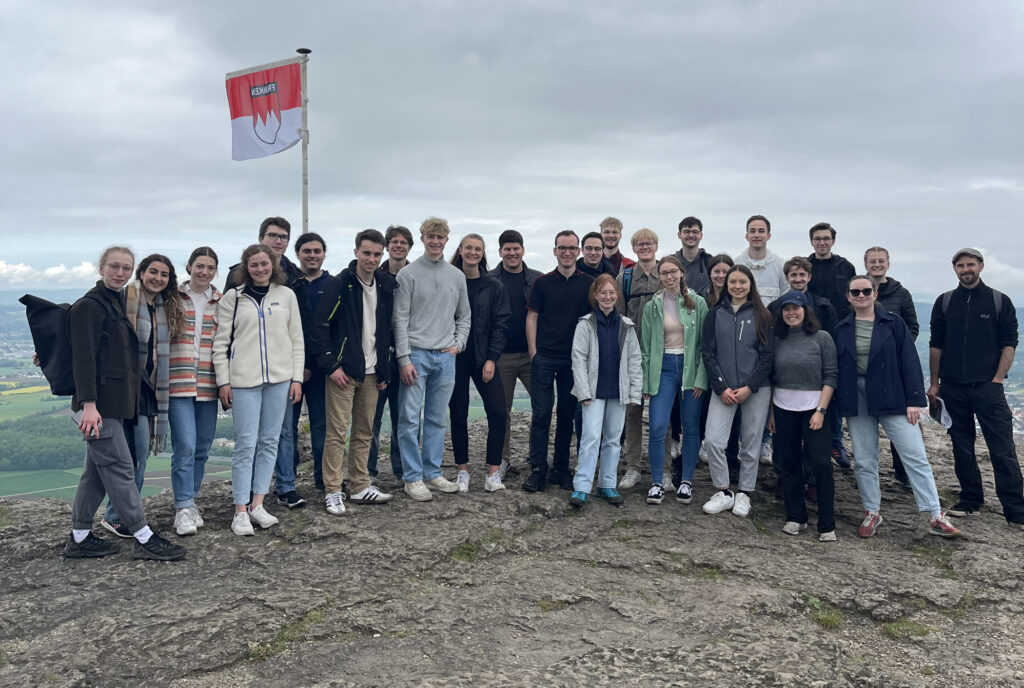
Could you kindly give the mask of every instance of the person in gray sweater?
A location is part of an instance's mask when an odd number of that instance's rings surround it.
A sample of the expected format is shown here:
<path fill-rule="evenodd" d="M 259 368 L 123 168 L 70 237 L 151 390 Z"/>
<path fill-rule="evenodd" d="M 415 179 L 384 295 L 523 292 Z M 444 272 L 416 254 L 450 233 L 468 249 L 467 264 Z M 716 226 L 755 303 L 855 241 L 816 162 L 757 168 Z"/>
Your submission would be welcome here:
<path fill-rule="evenodd" d="M 442 475 L 441 466 L 445 432 L 445 416 L 454 386 L 456 354 L 465 349 L 470 329 L 470 310 L 466 281 L 462 271 L 444 261 L 443 251 L 449 236 L 448 223 L 441 218 L 429 218 L 421 224 L 421 240 L 424 246 L 424 255 L 403 269 L 397 277 L 398 287 L 394 297 L 393 330 L 400 380 L 398 432 L 403 468 L 404 491 L 415 501 L 432 500 L 430 489 L 451 493 L 459 490 L 457 483 L 449 481 Z M 420 444 L 420 408 L 423 412 L 422 451 Z"/>
<path fill-rule="evenodd" d="M 805 453 L 815 476 L 818 496 L 818 531 L 821 542 L 835 542 L 834 503 L 834 485 L 830 457 L 831 439 L 830 430 L 825 421 L 827 410 L 838 380 L 836 347 L 830 335 L 822 329 L 811 307 L 808 294 L 793 290 L 781 296 L 779 310 L 775 318 L 775 345 L 772 378 L 774 389 L 769 426 L 773 433 L 774 456 L 782 482 L 786 515 L 783 533 L 796 536 L 807 526 L 808 517 L 803 488 L 803 466 Z"/>

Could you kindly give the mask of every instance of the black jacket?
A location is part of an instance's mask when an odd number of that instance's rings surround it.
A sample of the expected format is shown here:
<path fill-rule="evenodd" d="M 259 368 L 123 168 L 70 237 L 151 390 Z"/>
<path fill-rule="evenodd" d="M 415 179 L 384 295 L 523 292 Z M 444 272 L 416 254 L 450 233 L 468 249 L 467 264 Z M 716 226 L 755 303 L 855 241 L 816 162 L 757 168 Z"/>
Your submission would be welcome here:
<path fill-rule="evenodd" d="M 887 311 L 902 318 L 910 331 L 915 341 L 920 331 L 920 327 L 912 297 L 909 291 L 902 286 L 900 282 L 888 277 L 885 282 L 878 285 L 877 303 Z"/>
<path fill-rule="evenodd" d="M 485 274 L 480 277 L 480 287 L 469 296 L 471 312 L 471 333 L 476 368 L 481 368 L 487 360 L 496 362 L 504 350 L 511 313 L 508 299 L 504 287 L 497 278 Z"/>
<path fill-rule="evenodd" d="M 582 272 L 594 278 L 602 274 L 608 274 L 614 278 L 617 276 L 614 266 L 607 258 L 603 257 L 597 268 L 592 268 L 586 264 L 582 257 L 576 260 L 576 267 Z"/>
<path fill-rule="evenodd" d="M 362 347 L 363 289 L 356 274 L 356 261 L 352 260 L 348 267 L 330 281 L 323 294 L 309 330 L 311 342 L 310 349 L 314 354 L 317 367 L 327 376 L 340 367 L 347 376 L 359 382 L 364 381 L 366 364 Z M 379 382 L 390 382 L 393 298 L 398 282 L 384 270 L 378 268 L 374 274 L 377 298 L 375 345 L 377 356 L 375 370 Z"/>
<path fill-rule="evenodd" d="M 523 299 L 524 303 L 528 303 L 529 299 L 530 291 L 536 279 L 543 275 L 540 271 L 528 268 L 523 261 L 522 266 L 525 276 L 523 291 Z M 495 278 L 501 283 L 501 274 L 509 274 L 505 270 L 502 263 L 499 263 L 497 267 L 488 271 L 488 275 Z"/>
<path fill-rule="evenodd" d="M 849 280 L 857 273 L 854 267 L 847 259 L 835 254 L 826 260 L 817 259 L 816 254 L 811 254 L 808 258 L 812 266 L 811 280 L 808 284 L 808 291 L 813 294 L 827 298 L 835 308 L 839 319 L 845 318 L 851 311 L 851 307 L 847 298 L 847 293 Z"/>
<path fill-rule="evenodd" d="M 996 317 L 993 290 L 982 282 L 972 290 L 961 285 L 952 291 L 946 312 L 942 308 L 943 294 L 936 299 L 931 316 L 929 347 L 943 350 L 938 374 L 942 382 L 969 383 L 991 382 L 995 375 L 1003 346 L 1016 347 L 1018 342 L 1018 326 L 1015 309 L 1008 296 L 1003 293 L 999 316 Z"/>
<path fill-rule="evenodd" d="M 85 402 L 95 402 L 100 415 L 107 418 L 128 419 L 135 417 L 140 381 L 138 342 L 135 330 L 127 319 L 120 294 L 105 287 L 100 280 L 89 293 L 109 302 L 118 319 L 107 326 L 108 339 L 100 357 L 101 330 L 107 317 L 106 309 L 91 298 L 81 298 L 71 307 L 69 315 L 69 332 L 71 336 L 73 372 L 76 392 L 71 399 L 74 412 L 81 410 Z"/>
<path fill-rule="evenodd" d="M 892 415 L 903 415 L 910 406 L 927 406 L 921 364 L 908 328 L 902 319 L 888 312 L 876 303 L 875 316 L 870 347 L 867 372 L 865 376 L 868 413 L 873 416 Z M 839 382 L 836 394 L 839 414 L 843 416 L 858 416 L 857 359 L 854 316 L 853 311 L 837 325 L 835 337 L 839 371 Z"/>
<path fill-rule="evenodd" d="M 723 391 L 749 386 L 752 392 L 757 392 L 762 385 L 768 384 L 774 361 L 774 333 L 769 331 L 767 345 L 757 337 L 757 328 L 753 305 L 749 300 L 734 314 L 729 298 L 722 300 L 711 309 L 705 319 L 701 341 L 701 350 L 709 382 L 716 394 L 721 395 Z"/>
<path fill-rule="evenodd" d="M 839 320 L 835 309 L 831 302 L 826 298 L 811 294 L 808 294 L 814 301 L 812 309 L 816 317 L 821 325 L 821 329 L 832 335 Z M 767 307 L 773 318 L 776 318 L 781 308 L 781 297 L 770 303 Z"/>

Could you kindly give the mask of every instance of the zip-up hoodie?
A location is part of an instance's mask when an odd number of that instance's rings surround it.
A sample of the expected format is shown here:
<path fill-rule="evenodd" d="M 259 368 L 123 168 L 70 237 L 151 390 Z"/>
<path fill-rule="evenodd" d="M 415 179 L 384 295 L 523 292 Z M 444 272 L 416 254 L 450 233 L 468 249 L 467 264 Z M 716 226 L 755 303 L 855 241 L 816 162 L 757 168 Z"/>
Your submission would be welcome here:
<path fill-rule="evenodd" d="M 748 301 L 740 307 L 739 311 L 734 313 L 729 298 L 723 299 L 711 309 L 705 320 L 701 345 L 703 358 L 709 381 L 715 393 L 720 395 L 727 389 L 737 389 L 747 385 L 754 393 L 764 384 L 768 384 L 773 362 L 774 335 L 769 329 L 768 344 L 762 343 L 757 335 L 757 328 L 753 306 L 748 297 Z"/>
<path fill-rule="evenodd" d="M 991 382 L 996 373 L 1003 348 L 1008 346 L 1016 348 L 1018 341 L 1018 326 L 1015 309 L 1008 296 L 1003 293 L 998 318 L 995 309 L 995 296 L 992 289 L 979 280 L 979 284 L 971 290 L 959 285 L 952 291 L 946 311 L 942 309 L 943 294 L 937 298 L 932 309 L 930 327 L 930 348 L 941 349 L 939 376 L 941 381 L 965 384 Z"/>
<path fill-rule="evenodd" d="M 593 400 L 595 396 L 599 364 L 599 345 L 597 327 L 594 321 L 594 313 L 591 312 L 579 318 L 574 334 L 572 347 L 571 362 L 574 384 L 571 394 L 580 400 Z M 643 379 L 640 349 L 633 322 L 624 316 L 619 316 L 619 334 L 618 338 L 619 360 L 618 378 L 619 384 L 619 404 L 641 404 Z"/>
<path fill-rule="evenodd" d="M 682 263 L 685 273 L 685 278 L 687 286 L 698 293 L 707 285 L 710 285 L 710 277 L 708 267 L 712 256 L 706 252 L 703 248 L 699 248 L 696 258 L 692 261 L 687 261 L 682 254 L 682 249 L 677 250 L 673 255 Z"/>
<path fill-rule="evenodd" d="M 293 291 L 283 285 L 272 284 L 260 305 L 251 297 L 242 293 L 242 288 L 236 288 L 224 294 L 218 305 L 218 327 L 213 346 L 213 360 L 218 387 L 229 383 L 232 387 L 248 388 L 288 381 L 302 382 L 305 357 L 303 330 L 297 299 Z"/>

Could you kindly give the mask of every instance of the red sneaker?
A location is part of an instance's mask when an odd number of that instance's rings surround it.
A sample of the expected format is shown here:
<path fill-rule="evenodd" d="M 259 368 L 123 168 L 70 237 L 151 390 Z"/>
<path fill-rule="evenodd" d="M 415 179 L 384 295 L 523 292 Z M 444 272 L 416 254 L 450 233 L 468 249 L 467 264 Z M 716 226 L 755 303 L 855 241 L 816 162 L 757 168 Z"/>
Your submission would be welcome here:
<path fill-rule="evenodd" d="M 865 518 L 859 528 L 858 531 L 859 536 L 865 538 L 872 537 L 875 533 L 876 528 L 884 521 L 878 512 L 865 512 L 866 514 Z"/>
<path fill-rule="evenodd" d="M 929 534 L 935 535 L 946 538 L 951 538 L 961 536 L 961 531 L 952 525 L 943 512 L 939 517 L 930 520 Z"/>

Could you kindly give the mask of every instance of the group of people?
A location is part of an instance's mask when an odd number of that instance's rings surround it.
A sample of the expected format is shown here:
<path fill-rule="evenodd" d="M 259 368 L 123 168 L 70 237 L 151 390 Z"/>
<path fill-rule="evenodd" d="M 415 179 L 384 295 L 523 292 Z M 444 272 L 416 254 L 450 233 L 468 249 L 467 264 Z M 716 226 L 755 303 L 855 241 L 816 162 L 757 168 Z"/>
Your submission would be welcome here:
<path fill-rule="evenodd" d="M 414 234 L 400 225 L 356 234 L 353 260 L 336 276 L 323 269 L 328 243 L 317 233 L 302 234 L 294 244 L 298 265 L 289 260 L 290 224 L 282 217 L 268 217 L 219 292 L 213 285 L 220 261 L 211 247 L 196 248 L 185 265 L 190 279 L 179 285 L 171 259 L 155 253 L 138 263 L 127 247 L 109 247 L 99 259 L 100 282 L 71 308 L 76 392 L 73 401 L 88 448 L 65 556 L 101 557 L 119 548 L 91 533 L 93 514 L 106 494 L 110 500 L 101 525 L 120 537 L 133 539 L 133 556 L 169 560 L 184 557 L 184 548 L 149 530 L 139 498 L 147 456 L 162 449 L 170 432 L 176 534 L 191 535 L 205 524 L 196 504 L 220 406 L 233 410 L 235 445 L 232 461 L 233 533 L 250 536 L 279 522 L 265 507 L 273 476 L 278 505 L 293 509 L 306 505 L 296 488 L 298 410 L 304 397 L 310 423 L 315 481 L 329 514 L 343 515 L 346 503 L 383 504 L 394 498 L 374 484 L 384 408 L 391 416 L 390 461 L 409 499 L 428 502 L 435 492 L 466 493 L 471 485 L 468 422 L 471 379 L 488 418 L 483 490 L 500 491 L 513 468 L 509 451 L 510 414 L 517 382 L 530 394 L 529 470 L 521 489 L 538 493 L 554 482 L 581 508 L 594 496 L 617 505 L 649 469 L 648 504 L 661 504 L 670 480 L 678 503 L 691 504 L 698 456 L 707 458 L 713 490 L 702 511 L 748 516 L 760 463 L 774 463 L 786 512 L 783 532 L 797 536 L 808 524 L 807 496 L 816 497 L 818 538 L 835 542 L 833 463 L 850 467 L 842 442 L 842 419 L 846 418 L 856 460 L 853 467 L 865 513 L 858 534 L 870 538 L 881 523 L 878 460 L 878 425 L 892 441 L 896 476 L 910 487 L 933 535 L 959 536 L 947 517 L 975 514 L 985 501 L 974 449 L 976 415 L 988 444 L 1007 523 L 1024 529 L 1024 499 L 1010 412 L 1001 388 L 1017 344 L 1017 318 L 1009 298 L 980 281 L 984 258 L 976 249 L 960 249 L 952 259 L 960 285 L 937 299 L 931 317 L 931 386 L 926 389 L 914 342 L 919 329 L 910 293 L 888 274 L 889 253 L 878 245 L 864 252 L 865 274 L 832 251 L 837 231 L 823 222 L 808 231 L 814 253 L 784 261 L 766 248 L 772 231 L 766 216 L 753 215 L 745 225 L 746 250 L 733 257 L 704 251 L 702 221 L 688 216 L 677 226 L 681 249 L 658 259 L 659 236 L 639 228 L 630 238 L 636 261 L 621 254 L 622 222 L 610 216 L 582 239 L 568 229 L 554 235 L 555 269 L 544 275 L 525 266 L 523 235 L 510 229 L 498 236 L 500 264 L 489 271 L 483 236 L 466 234 L 446 261 L 449 225 L 430 217 L 419 228 L 424 255 L 410 262 Z M 917 423 L 923 407 L 942 398 L 949 416 L 961 501 L 943 512 Z M 457 473 L 451 481 L 440 470 L 448 418 Z M 646 467 L 643 463 L 642 405 L 650 405 Z M 556 414 L 553 456 L 548 464 L 552 410 Z M 570 470 L 570 444 L 577 437 L 577 465 Z"/>

